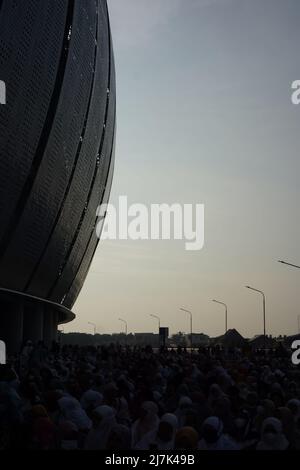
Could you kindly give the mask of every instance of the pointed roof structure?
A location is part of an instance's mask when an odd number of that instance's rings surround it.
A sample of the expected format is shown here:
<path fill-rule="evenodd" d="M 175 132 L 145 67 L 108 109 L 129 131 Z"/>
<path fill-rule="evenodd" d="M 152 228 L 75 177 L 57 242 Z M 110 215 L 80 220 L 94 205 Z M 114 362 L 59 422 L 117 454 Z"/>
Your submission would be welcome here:
<path fill-rule="evenodd" d="M 212 339 L 213 344 L 222 346 L 223 347 L 242 347 L 246 345 L 247 343 L 246 339 L 235 329 L 230 329 L 223 335 Z"/>

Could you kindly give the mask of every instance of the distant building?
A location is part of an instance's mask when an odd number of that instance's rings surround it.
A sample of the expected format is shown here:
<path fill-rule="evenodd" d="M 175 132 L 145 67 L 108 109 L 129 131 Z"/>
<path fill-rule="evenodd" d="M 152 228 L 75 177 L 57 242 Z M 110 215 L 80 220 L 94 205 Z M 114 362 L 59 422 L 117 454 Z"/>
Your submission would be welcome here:
<path fill-rule="evenodd" d="M 203 333 L 193 333 L 193 347 L 201 347 L 208 346 L 210 341 L 210 340 L 209 336 Z M 188 335 L 188 339 L 190 342 L 190 335 Z"/>
<path fill-rule="evenodd" d="M 133 342 L 137 345 L 143 346 L 148 345 L 150 345 L 156 347 L 158 346 L 159 339 L 159 335 L 158 334 L 150 333 L 135 333 L 134 336 L 135 341 Z"/>
<path fill-rule="evenodd" d="M 265 349 L 263 348 L 271 349 L 275 348 L 278 344 L 276 340 L 271 336 L 267 336 L 264 339 L 264 335 L 258 335 L 247 341 L 252 349 Z"/>
<path fill-rule="evenodd" d="M 240 348 L 244 347 L 248 344 L 247 343 L 246 339 L 235 329 L 229 329 L 224 335 L 214 338 L 211 339 L 211 344 L 217 346 L 217 345 L 226 348 L 231 348 L 235 347 Z"/>

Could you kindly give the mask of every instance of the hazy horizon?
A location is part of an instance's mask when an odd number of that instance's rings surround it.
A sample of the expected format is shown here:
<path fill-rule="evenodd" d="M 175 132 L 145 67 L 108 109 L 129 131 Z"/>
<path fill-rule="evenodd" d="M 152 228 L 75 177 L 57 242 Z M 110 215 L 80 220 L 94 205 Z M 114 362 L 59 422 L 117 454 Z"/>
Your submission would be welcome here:
<path fill-rule="evenodd" d="M 216 336 L 224 333 L 224 313 L 222 307 L 210 301 L 215 298 L 228 303 L 228 328 L 235 328 L 247 338 L 262 333 L 262 304 L 260 296 L 243 288 L 246 284 L 264 290 L 267 300 L 267 334 L 288 335 L 297 333 L 297 317 L 300 313 L 298 292 L 300 279 L 300 271 L 280 265 L 276 260 L 281 259 L 300 265 L 299 240 L 299 156 L 300 148 L 299 129 L 300 107 L 291 103 L 291 83 L 300 77 L 297 45 L 299 41 L 300 3 L 296 0 L 167 0 L 108 0 L 116 65 L 117 95 L 117 127 L 115 171 L 110 202 L 116 202 L 120 195 L 127 195 L 129 202 L 152 203 L 205 203 L 205 248 L 197 252 L 185 251 L 181 241 L 101 241 L 83 289 L 73 309 L 77 316 L 76 320 L 64 326 L 65 332 L 77 331 L 92 332 L 91 322 L 95 322 L 99 333 L 119 332 L 124 328 L 117 318 L 122 317 L 128 321 L 128 332 L 157 332 L 157 323 L 148 314 L 159 314 L 163 326 L 169 326 L 170 332 L 189 331 L 189 318 L 178 309 L 183 306 L 194 313 L 194 331 Z"/>

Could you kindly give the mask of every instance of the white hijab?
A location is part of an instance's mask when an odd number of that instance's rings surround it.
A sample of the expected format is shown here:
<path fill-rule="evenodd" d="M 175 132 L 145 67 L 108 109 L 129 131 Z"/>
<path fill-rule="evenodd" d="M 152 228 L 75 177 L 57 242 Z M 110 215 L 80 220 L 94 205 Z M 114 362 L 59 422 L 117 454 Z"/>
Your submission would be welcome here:
<path fill-rule="evenodd" d="M 213 416 L 208 418 L 203 422 L 202 427 L 209 426 L 215 430 L 217 435 L 217 439 L 215 442 L 211 443 L 206 442 L 204 438 L 199 441 L 198 448 L 200 450 L 218 451 L 233 450 L 238 450 L 237 444 L 226 435 L 223 434 L 223 423 L 221 419 L 215 416 Z"/>
<path fill-rule="evenodd" d="M 152 431 L 148 433 L 138 442 L 134 448 L 136 450 L 149 450 L 152 445 L 154 445 L 156 450 L 173 450 L 174 448 L 175 437 L 178 427 L 178 421 L 175 415 L 170 413 L 166 413 L 161 417 L 160 423 L 167 423 L 171 426 L 172 430 L 172 435 L 169 441 L 163 441 L 159 438 L 158 433 L 158 429 Z"/>
<path fill-rule="evenodd" d="M 178 406 L 175 412 L 175 414 L 178 420 L 178 427 L 182 427 L 186 425 L 186 420 L 187 410 L 191 409 L 193 405 L 193 403 L 190 397 L 186 396 L 181 396 L 179 400 Z"/>
<path fill-rule="evenodd" d="M 92 424 L 91 421 L 84 410 L 82 409 L 81 405 L 78 400 L 70 396 L 66 396 L 59 399 L 58 402 L 60 409 L 64 416 L 66 420 L 70 421 L 77 426 L 79 430 L 83 430 L 90 429 Z"/>
<path fill-rule="evenodd" d="M 175 440 L 175 436 L 178 429 L 178 420 L 175 414 L 167 413 L 162 416 L 160 423 L 166 423 L 170 425 L 172 429 L 172 435 L 171 439 L 167 442 L 164 442 L 156 435 L 157 450 L 173 450 L 174 448 Z"/>
<path fill-rule="evenodd" d="M 106 448 L 107 441 L 110 433 L 112 429 L 116 424 L 115 411 L 111 406 L 103 405 L 96 408 L 93 413 L 101 420 L 98 425 L 90 430 L 85 443 L 85 449 L 90 450 L 101 450 Z"/>
<path fill-rule="evenodd" d="M 257 450 L 285 450 L 288 448 L 289 444 L 288 440 L 287 440 L 282 431 L 282 425 L 281 421 L 273 417 L 269 417 L 264 420 L 262 425 L 261 434 L 261 439 L 257 446 Z M 269 427 L 273 428 L 274 433 L 269 433 L 267 429 Z"/>
<path fill-rule="evenodd" d="M 95 390 L 89 389 L 82 396 L 80 402 L 81 402 L 81 406 L 86 410 L 90 408 L 94 409 L 102 404 L 103 400 L 103 395 Z"/>
<path fill-rule="evenodd" d="M 157 430 L 159 424 L 158 411 L 158 407 L 154 402 L 150 401 L 144 401 L 141 407 L 146 412 L 146 416 L 135 421 L 133 425 L 132 432 L 132 443 L 134 447 L 147 433 Z"/>

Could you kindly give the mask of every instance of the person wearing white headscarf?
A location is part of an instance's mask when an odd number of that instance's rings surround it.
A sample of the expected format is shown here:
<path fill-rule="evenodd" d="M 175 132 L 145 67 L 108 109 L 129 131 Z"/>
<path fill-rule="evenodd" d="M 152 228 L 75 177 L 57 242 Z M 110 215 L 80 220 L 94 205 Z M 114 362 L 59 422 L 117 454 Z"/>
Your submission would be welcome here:
<path fill-rule="evenodd" d="M 107 442 L 112 429 L 116 426 L 115 411 L 113 408 L 106 405 L 102 405 L 93 410 L 93 426 L 88 435 L 85 442 L 84 448 L 87 450 L 101 450 L 106 449 Z"/>
<path fill-rule="evenodd" d="M 238 450 L 238 445 L 231 439 L 227 435 L 223 433 L 223 424 L 220 418 L 213 416 L 208 418 L 203 422 L 201 432 L 202 430 L 202 438 L 199 442 L 198 447 L 199 450 L 219 451 L 232 450 Z"/>
<path fill-rule="evenodd" d="M 101 393 L 91 389 L 90 389 L 83 393 L 80 401 L 81 405 L 84 410 L 94 409 L 101 405 L 103 402 L 103 396 Z"/>
<path fill-rule="evenodd" d="M 58 400 L 58 404 L 61 411 L 65 419 L 66 420 L 70 421 L 76 425 L 80 431 L 86 431 L 90 429 L 92 424 L 91 420 L 89 418 L 86 413 L 81 406 L 79 401 L 73 397 L 69 396 L 64 396 Z"/>
<path fill-rule="evenodd" d="M 289 446 L 289 442 L 288 441 L 283 433 L 281 420 L 273 417 L 270 417 L 265 419 L 262 425 L 261 432 L 261 439 L 257 445 L 256 450 L 287 450 Z"/>
<path fill-rule="evenodd" d="M 187 412 L 191 409 L 193 408 L 193 403 L 190 397 L 186 396 L 181 396 L 179 400 L 178 406 L 175 412 L 175 414 L 178 420 L 178 428 L 182 427 L 186 425 L 186 420 Z"/>
<path fill-rule="evenodd" d="M 132 427 L 132 447 L 134 448 L 141 440 L 144 436 L 150 432 L 156 431 L 159 425 L 160 421 L 158 417 L 158 407 L 154 402 L 150 401 L 145 401 L 142 405 L 140 411 L 140 416 L 134 423 Z"/>
<path fill-rule="evenodd" d="M 297 425 L 300 418 L 300 400 L 296 399 L 292 399 L 288 401 L 287 406 L 291 411 L 293 415 L 294 419 L 294 421 Z"/>
<path fill-rule="evenodd" d="M 135 450 L 173 450 L 174 448 L 175 437 L 178 427 L 178 421 L 176 415 L 169 413 L 167 413 L 162 416 L 157 430 L 150 432 L 143 437 L 139 443 L 135 446 Z"/>

